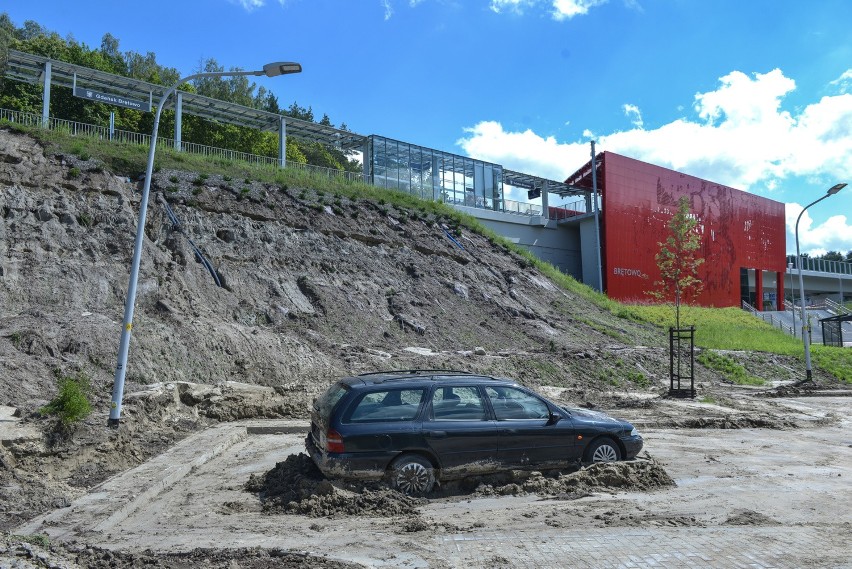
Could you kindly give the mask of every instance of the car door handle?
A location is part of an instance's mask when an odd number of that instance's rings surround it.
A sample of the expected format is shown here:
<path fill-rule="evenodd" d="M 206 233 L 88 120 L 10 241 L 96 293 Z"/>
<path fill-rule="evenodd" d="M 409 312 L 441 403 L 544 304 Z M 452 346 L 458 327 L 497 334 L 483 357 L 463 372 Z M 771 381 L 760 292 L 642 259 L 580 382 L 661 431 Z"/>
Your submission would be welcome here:
<path fill-rule="evenodd" d="M 444 438 L 448 435 L 446 431 L 427 431 L 427 436 L 431 438 Z"/>
<path fill-rule="evenodd" d="M 515 434 L 518 432 L 517 429 L 499 429 L 498 432 L 501 435 L 506 435 Z"/>

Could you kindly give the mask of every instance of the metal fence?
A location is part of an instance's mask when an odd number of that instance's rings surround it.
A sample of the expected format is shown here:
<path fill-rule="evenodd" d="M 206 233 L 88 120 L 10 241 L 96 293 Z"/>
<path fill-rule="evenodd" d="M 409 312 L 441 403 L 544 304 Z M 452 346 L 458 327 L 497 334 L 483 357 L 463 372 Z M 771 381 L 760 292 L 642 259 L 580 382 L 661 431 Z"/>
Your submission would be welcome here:
<path fill-rule="evenodd" d="M 46 127 L 51 130 L 58 130 L 66 132 L 73 136 L 85 136 L 105 140 L 146 146 L 150 145 L 151 135 L 118 129 L 113 129 L 112 136 L 108 127 L 49 117 Z M 181 141 L 181 150 L 190 153 L 212 158 L 230 161 L 238 161 L 260 166 L 279 167 L 279 157 L 258 155 L 222 148 Z M 291 169 L 298 169 L 329 178 L 343 178 L 349 181 L 365 182 L 364 174 L 289 161 L 286 166 Z M 0 109 L 0 120 L 29 127 L 44 127 L 41 115 L 27 112 L 4 109 Z M 175 139 L 157 136 L 157 143 L 160 148 L 176 148 Z"/>
<path fill-rule="evenodd" d="M 794 327 L 784 322 L 784 320 L 770 313 L 761 312 L 744 300 L 742 302 L 742 308 L 748 311 L 755 316 L 774 327 L 784 332 L 793 336 L 796 336 L 796 332 Z"/>

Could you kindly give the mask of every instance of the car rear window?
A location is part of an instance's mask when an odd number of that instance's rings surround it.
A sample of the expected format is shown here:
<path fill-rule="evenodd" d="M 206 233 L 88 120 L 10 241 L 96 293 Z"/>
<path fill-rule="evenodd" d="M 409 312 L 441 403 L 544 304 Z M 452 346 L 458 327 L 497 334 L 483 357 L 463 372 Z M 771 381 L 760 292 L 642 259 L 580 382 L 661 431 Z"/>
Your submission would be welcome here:
<path fill-rule="evenodd" d="M 391 389 L 376 391 L 365 394 L 343 418 L 343 422 L 358 423 L 404 421 L 411 421 L 416 417 L 423 401 L 425 389 Z"/>
<path fill-rule="evenodd" d="M 347 392 L 348 388 L 342 384 L 337 383 L 328 388 L 328 389 L 316 402 L 315 407 L 320 416 L 327 420 L 330 416 L 334 407 Z"/>

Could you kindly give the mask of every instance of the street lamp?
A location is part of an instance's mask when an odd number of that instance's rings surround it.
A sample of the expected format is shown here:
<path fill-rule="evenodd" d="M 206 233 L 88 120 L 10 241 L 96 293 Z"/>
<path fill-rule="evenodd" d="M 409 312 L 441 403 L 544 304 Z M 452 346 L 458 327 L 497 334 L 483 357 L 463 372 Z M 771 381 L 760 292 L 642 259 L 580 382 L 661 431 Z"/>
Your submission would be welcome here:
<path fill-rule="evenodd" d="M 159 123 L 164 105 L 169 96 L 177 90 L 178 86 L 188 81 L 203 77 L 244 76 L 265 76 L 269 77 L 302 72 L 300 63 L 290 62 L 275 62 L 264 65 L 261 70 L 247 71 L 205 72 L 193 74 L 180 79 L 164 93 L 158 105 L 153 126 L 142 195 L 126 302 L 112 396 L 108 426 L 117 428 L 120 422 L 120 418 L 130 339 L 143 241 L 147 205 L 150 189 Z"/>
<path fill-rule="evenodd" d="M 809 322 L 806 315 L 806 311 L 802 269 L 802 260 L 799 247 L 798 230 L 799 221 L 806 210 L 817 203 L 837 193 L 847 185 L 846 183 L 838 183 L 830 188 L 825 195 L 804 207 L 797 218 L 795 228 L 796 249 L 798 269 L 801 309 L 802 333 L 804 348 L 806 368 L 806 381 L 812 380 L 812 370 L 810 354 L 810 340 L 808 332 Z"/>
<path fill-rule="evenodd" d="M 796 326 L 795 303 L 795 287 L 793 273 L 793 263 L 789 262 L 787 267 L 788 271 L 791 276 L 790 290 L 791 294 L 792 306 L 792 318 L 793 322 L 792 327 L 792 332 L 795 339 L 796 335 Z"/>

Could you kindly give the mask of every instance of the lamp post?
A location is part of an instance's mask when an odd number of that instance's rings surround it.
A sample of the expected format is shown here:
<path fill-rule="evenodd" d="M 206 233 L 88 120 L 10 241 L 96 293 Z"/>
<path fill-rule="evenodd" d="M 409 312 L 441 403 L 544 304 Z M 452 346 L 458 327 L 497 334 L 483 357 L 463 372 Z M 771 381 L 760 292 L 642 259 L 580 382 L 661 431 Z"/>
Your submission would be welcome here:
<path fill-rule="evenodd" d="M 799 221 L 806 210 L 817 203 L 837 193 L 847 185 L 846 183 L 838 183 L 831 187 L 825 195 L 804 207 L 797 218 L 795 228 L 796 249 L 801 307 L 802 334 L 804 346 L 806 369 L 806 381 L 812 380 L 812 370 L 810 354 L 810 340 L 808 332 L 809 321 L 806 315 L 805 297 L 804 290 L 802 268 L 802 260 L 799 247 L 798 230 Z"/>
<path fill-rule="evenodd" d="M 164 105 L 170 95 L 176 91 L 179 85 L 191 80 L 204 77 L 243 76 L 262 76 L 273 77 L 286 74 L 298 73 L 302 71 L 301 64 L 293 62 L 275 62 L 264 65 L 261 70 L 248 71 L 204 72 L 190 75 L 182 78 L 166 91 L 160 100 L 155 117 L 149 150 L 140 208 L 123 322 L 112 396 L 108 426 L 117 428 L 120 422 L 120 418 L 130 339 L 143 241 L 147 206 L 150 188 L 157 140 L 159 123 Z"/>
<path fill-rule="evenodd" d="M 792 331 L 795 339 L 796 336 L 796 325 L 795 302 L 795 287 L 793 273 L 793 263 L 789 261 L 788 266 L 788 271 L 791 276 L 791 281 L 790 286 L 792 305 L 792 320 L 793 318 Z"/>

